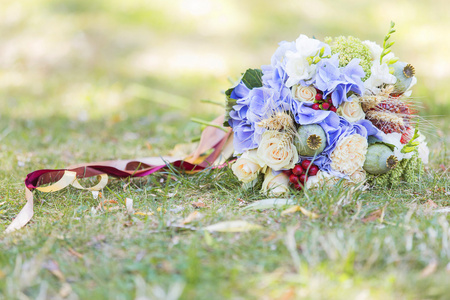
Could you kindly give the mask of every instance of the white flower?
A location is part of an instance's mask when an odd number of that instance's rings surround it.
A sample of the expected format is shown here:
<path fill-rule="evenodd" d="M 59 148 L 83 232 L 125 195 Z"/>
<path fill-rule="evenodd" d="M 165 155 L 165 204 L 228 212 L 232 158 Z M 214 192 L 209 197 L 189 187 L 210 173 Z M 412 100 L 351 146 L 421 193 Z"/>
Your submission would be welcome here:
<path fill-rule="evenodd" d="M 256 154 L 257 150 L 246 151 L 240 158 L 239 157 L 236 161 L 232 166 L 232 170 L 236 177 L 241 181 L 245 183 L 248 183 L 256 179 L 258 174 L 264 166 L 264 164 L 260 162 Z"/>
<path fill-rule="evenodd" d="M 294 146 L 288 133 L 284 133 L 273 130 L 268 130 L 263 133 L 260 144 L 257 151 L 257 154 L 260 160 L 259 161 L 276 170 L 285 169 L 289 169 L 293 168 L 298 161 L 298 153 L 296 147 Z"/>
<path fill-rule="evenodd" d="M 307 58 L 314 57 L 318 54 L 322 47 L 322 42 L 316 39 L 311 39 L 304 35 L 300 35 L 296 42 L 296 51 L 287 51 L 285 57 L 286 55 L 286 72 L 289 77 L 286 83 L 286 87 L 290 87 L 298 83 L 302 80 L 306 80 L 312 78 L 316 71 L 316 65 L 309 62 Z"/>
<path fill-rule="evenodd" d="M 367 46 L 369 48 L 371 55 L 372 61 L 380 62 L 380 57 L 383 50 L 381 46 L 380 47 L 377 43 L 367 40 L 362 42 L 364 43 L 363 44 Z M 390 53 L 384 56 L 383 59 L 383 63 L 386 63 L 391 59 L 395 57 L 394 53 L 390 52 Z"/>
<path fill-rule="evenodd" d="M 263 182 L 261 191 L 264 193 L 269 193 L 270 195 L 277 196 L 281 196 L 287 194 L 289 191 L 289 177 L 282 172 L 280 172 L 277 176 L 273 173 L 272 169 L 268 169 L 267 173 L 266 171 L 264 182 Z"/>
<path fill-rule="evenodd" d="M 294 85 L 291 90 L 292 97 L 296 100 L 300 101 L 301 102 L 307 102 L 312 103 L 315 101 L 315 97 L 317 93 L 316 89 L 312 86 L 307 86 L 307 87 L 300 85 Z"/>
<path fill-rule="evenodd" d="M 365 118 L 365 114 L 361 106 L 361 105 L 356 96 L 354 96 L 354 95 L 349 98 L 353 100 L 348 102 L 346 100 L 337 110 L 337 114 L 341 116 L 350 122 L 355 122 L 361 120 Z"/>
<path fill-rule="evenodd" d="M 335 185 L 339 182 L 340 178 L 336 177 L 325 171 L 319 170 L 315 176 L 313 176 L 309 177 L 305 185 L 306 189 L 312 189 L 321 187 L 325 186 L 326 187 L 331 187 Z"/>
<path fill-rule="evenodd" d="M 364 82 L 365 92 L 367 94 L 377 94 L 381 91 L 380 86 L 384 84 L 396 84 L 397 79 L 394 75 L 390 74 L 388 64 L 384 63 L 380 65 L 379 61 L 374 61 L 371 70 L 371 74 L 369 78 Z"/>
<path fill-rule="evenodd" d="M 350 181 L 354 182 L 355 183 L 360 183 L 364 181 L 365 181 L 366 177 L 366 172 L 363 168 L 359 168 L 359 169 L 355 171 L 355 172 L 350 175 Z"/>
<path fill-rule="evenodd" d="M 423 135 L 419 132 L 420 135 L 419 136 L 416 141 L 420 143 L 419 144 L 417 147 L 419 159 L 420 158 L 424 164 L 428 164 L 429 160 L 429 152 L 430 152 L 426 142 L 425 141 L 425 136 Z"/>
<path fill-rule="evenodd" d="M 401 139 L 402 135 L 403 134 L 395 132 L 387 134 L 380 132 L 379 135 L 381 135 L 381 141 L 385 143 L 390 144 L 394 146 L 394 154 L 400 162 L 403 159 L 409 159 L 413 156 L 413 152 L 406 153 L 402 153 L 401 151 L 405 145 L 401 143 Z"/>
<path fill-rule="evenodd" d="M 362 136 L 358 134 L 352 134 L 339 140 L 336 147 L 330 156 L 331 161 L 332 161 L 330 165 L 332 169 L 347 175 L 350 175 L 363 166 L 368 146 L 367 139 Z"/>

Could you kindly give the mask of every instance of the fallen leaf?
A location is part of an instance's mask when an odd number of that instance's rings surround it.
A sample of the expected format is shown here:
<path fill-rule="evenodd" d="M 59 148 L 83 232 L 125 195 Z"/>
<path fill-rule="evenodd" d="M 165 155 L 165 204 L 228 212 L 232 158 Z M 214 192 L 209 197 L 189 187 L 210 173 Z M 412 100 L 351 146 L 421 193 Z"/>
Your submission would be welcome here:
<path fill-rule="evenodd" d="M 200 201 L 196 202 L 192 202 L 191 205 L 195 208 L 209 208 L 209 206 L 208 206 L 204 203 Z"/>
<path fill-rule="evenodd" d="M 59 266 L 57 262 L 51 259 L 44 263 L 43 267 L 48 270 L 56 277 L 62 282 L 65 282 L 65 277 L 59 268 Z"/>
<path fill-rule="evenodd" d="M 99 210 L 104 209 L 106 208 L 107 210 L 107 205 L 113 204 L 117 204 L 119 203 L 115 200 L 105 200 L 101 202 L 100 202 L 96 209 Z M 100 197 L 100 192 L 99 195 Z"/>
<path fill-rule="evenodd" d="M 421 271 L 420 276 L 422 278 L 428 277 L 429 276 L 435 272 L 437 268 L 438 264 L 436 260 L 433 260 Z"/>
<path fill-rule="evenodd" d="M 259 225 L 250 223 L 246 221 L 241 220 L 238 220 L 234 221 L 229 221 L 221 222 L 205 227 L 204 230 L 220 232 L 245 232 L 247 231 L 260 229 L 263 228 Z"/>
<path fill-rule="evenodd" d="M 293 200 L 289 199 L 279 198 L 272 198 L 270 199 L 265 199 L 256 201 L 247 206 L 242 209 L 245 210 L 263 210 L 273 208 L 281 207 L 290 205 L 294 205 L 296 204 Z"/>
<path fill-rule="evenodd" d="M 435 208 L 439 207 L 438 206 L 435 202 L 430 199 L 428 199 L 427 203 L 430 207 Z"/>
<path fill-rule="evenodd" d="M 289 214 L 290 214 L 300 211 L 300 206 L 296 205 L 293 206 L 285 210 L 281 213 L 281 217 L 282 216 Z"/>
<path fill-rule="evenodd" d="M 275 233 L 272 233 L 272 234 L 262 239 L 263 242 L 266 242 L 274 240 L 277 236 Z"/>
<path fill-rule="evenodd" d="M 0 203 L 0 207 L 1 206 L 7 202 L 5 201 L 4 201 Z"/>
<path fill-rule="evenodd" d="M 441 170 L 445 172 L 447 169 L 444 164 L 440 164 L 440 168 L 443 169 Z"/>
<path fill-rule="evenodd" d="M 197 211 L 195 211 L 190 214 L 180 223 L 184 224 L 182 225 L 190 223 L 195 220 L 199 220 L 199 219 L 203 218 L 203 215 Z"/>
<path fill-rule="evenodd" d="M 287 214 L 291 214 L 296 212 L 299 211 L 306 216 L 312 219 L 316 219 L 320 217 L 319 215 L 304 208 L 300 206 L 296 205 L 293 206 L 285 210 L 281 213 L 282 216 Z"/>
<path fill-rule="evenodd" d="M 71 248 L 68 248 L 68 252 L 74 256 L 76 256 L 76 257 L 81 259 L 82 257 L 83 259 L 83 255 L 80 253 Z"/>
<path fill-rule="evenodd" d="M 383 221 L 384 215 L 384 213 L 385 207 L 384 207 L 381 209 L 376 210 L 371 213 L 370 213 L 368 217 L 362 219 L 361 221 L 365 223 L 374 221 L 378 220 Z"/>
<path fill-rule="evenodd" d="M 135 212 L 134 215 L 147 216 L 151 216 L 155 214 L 152 212 Z"/>

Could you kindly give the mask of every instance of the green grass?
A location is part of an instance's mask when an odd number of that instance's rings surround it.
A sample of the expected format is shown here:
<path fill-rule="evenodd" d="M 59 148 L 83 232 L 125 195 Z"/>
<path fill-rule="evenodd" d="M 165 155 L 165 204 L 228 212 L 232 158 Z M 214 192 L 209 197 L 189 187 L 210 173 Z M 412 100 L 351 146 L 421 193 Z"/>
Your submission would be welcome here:
<path fill-rule="evenodd" d="M 449 162 L 450 124 L 445 116 L 450 112 L 446 67 L 450 62 L 442 45 L 448 42 L 446 13 L 449 4 L 430 5 L 417 1 L 381 1 L 359 4 L 353 1 L 330 1 L 311 3 L 309 10 L 292 0 L 275 7 L 271 1 L 234 1 L 212 2 L 212 10 L 201 16 L 190 15 L 182 0 L 169 7 L 162 1 L 29 1 L 5 3 L 5 10 L 0 12 L 0 34 L 5 42 L 0 45 L 0 232 L 8 226 L 25 202 L 23 180 L 28 173 L 41 168 L 62 168 L 75 163 L 165 155 L 178 143 L 187 143 L 201 134 L 201 125 L 188 121 L 193 117 L 210 120 L 223 112 L 220 107 L 204 103 L 199 100 L 225 101 L 220 93 L 229 87 L 227 76 L 236 77 L 246 68 L 268 63 L 278 41 L 295 39 L 301 32 L 319 37 L 354 34 L 362 39 L 382 40 L 391 20 L 397 21 L 394 50 L 397 56 L 415 65 L 420 80 L 413 94 L 422 102 L 419 114 L 434 125 L 425 126 L 431 153 L 425 175 L 414 184 L 405 184 L 398 188 L 373 190 L 363 193 L 351 193 L 339 187 L 305 194 L 293 191 L 292 199 L 305 208 L 320 215 L 318 219 L 310 219 L 299 212 L 281 216 L 282 208 L 259 211 L 243 211 L 240 199 L 248 203 L 268 197 L 251 190 L 244 190 L 229 170 L 208 170 L 191 176 L 170 170 L 141 179 L 114 180 L 102 191 L 103 199 L 116 200 L 118 209 L 110 211 L 96 210 L 99 203 L 91 193 L 70 188 L 51 194 L 35 192 L 35 216 L 25 228 L 12 234 L 0 234 L 0 299 L 170 299 L 219 299 L 447 299 L 449 294 L 450 250 L 449 214 L 438 210 L 450 206 Z M 227 220 L 242 220 L 262 226 L 260 230 L 237 233 L 204 233 L 203 227 Z M 134 210 L 152 215 L 129 215 L 124 206 L 126 197 L 134 200 Z M 176 225 L 196 210 L 203 216 L 184 227 Z M 368 216 L 384 208 L 383 221 Z M 208 207 L 196 209 L 190 203 L 202 200 Z"/>

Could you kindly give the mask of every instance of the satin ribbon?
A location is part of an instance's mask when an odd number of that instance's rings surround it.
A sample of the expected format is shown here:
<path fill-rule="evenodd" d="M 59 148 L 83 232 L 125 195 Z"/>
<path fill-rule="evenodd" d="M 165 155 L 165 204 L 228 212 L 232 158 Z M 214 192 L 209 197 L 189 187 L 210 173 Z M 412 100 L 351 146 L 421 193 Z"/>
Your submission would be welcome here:
<path fill-rule="evenodd" d="M 94 191 L 98 191 L 104 188 L 108 182 L 108 176 L 119 178 L 138 177 L 142 177 L 147 176 L 171 166 L 189 173 L 195 173 L 209 167 L 216 168 L 220 168 L 224 166 L 224 162 L 232 155 L 233 151 L 231 129 L 227 132 L 215 127 L 209 126 L 203 131 L 198 147 L 194 153 L 183 159 L 172 157 L 154 157 L 129 160 L 114 160 L 81 164 L 62 169 L 44 169 L 35 171 L 28 174 L 25 180 L 25 197 L 27 201 L 25 205 L 10 225 L 6 228 L 5 232 L 11 232 L 21 228 L 27 224 L 31 219 L 34 213 L 33 204 L 33 189 L 46 193 L 56 192 L 70 186 L 83 190 Z M 78 179 L 83 178 L 87 178 L 97 176 L 99 181 L 95 186 L 86 188 L 80 185 Z M 215 119 L 212 123 L 220 126 L 223 122 L 224 116 Z M 213 148 L 213 153 L 207 155 L 203 154 Z M 51 185 L 43 186 L 47 184 Z"/>

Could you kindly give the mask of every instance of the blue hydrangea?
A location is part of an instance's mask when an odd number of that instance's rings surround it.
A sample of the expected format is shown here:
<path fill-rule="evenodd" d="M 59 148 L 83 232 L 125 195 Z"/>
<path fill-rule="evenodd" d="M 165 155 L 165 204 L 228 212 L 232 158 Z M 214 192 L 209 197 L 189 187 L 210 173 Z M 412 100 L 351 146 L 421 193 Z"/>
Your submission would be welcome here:
<path fill-rule="evenodd" d="M 364 92 L 364 85 L 362 79 L 365 75 L 363 68 L 359 65 L 360 59 L 353 59 L 346 67 L 339 68 L 339 61 L 337 53 L 330 58 L 322 59 L 317 65 L 317 70 L 314 78 L 306 82 L 307 85 L 313 84 L 318 89 L 322 91 L 325 98 L 331 94 L 332 103 L 336 108 L 345 101 L 350 101 L 347 96 L 350 91 L 360 95 Z"/>
<path fill-rule="evenodd" d="M 284 97 L 273 88 L 267 87 L 254 88 L 250 91 L 241 81 L 235 88 L 229 97 L 237 100 L 230 114 L 229 124 L 233 128 L 234 136 L 234 148 L 236 154 L 240 154 L 247 150 L 257 148 L 261 140 L 261 136 L 265 129 L 256 125 L 256 123 L 271 116 L 274 113 L 282 111 L 289 111 L 290 107 L 289 99 Z"/>

